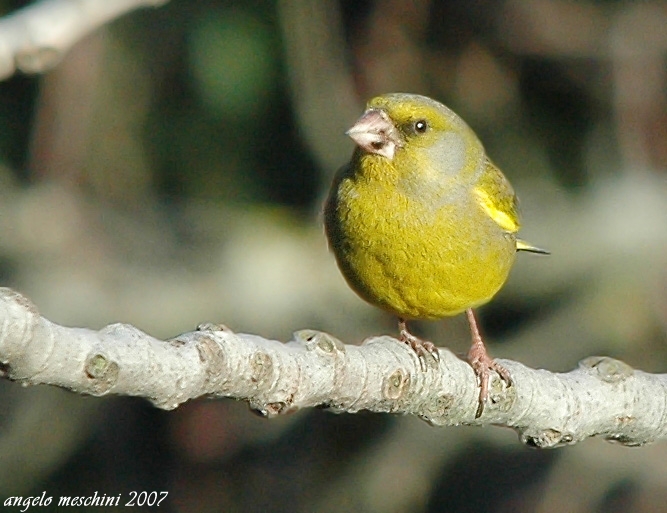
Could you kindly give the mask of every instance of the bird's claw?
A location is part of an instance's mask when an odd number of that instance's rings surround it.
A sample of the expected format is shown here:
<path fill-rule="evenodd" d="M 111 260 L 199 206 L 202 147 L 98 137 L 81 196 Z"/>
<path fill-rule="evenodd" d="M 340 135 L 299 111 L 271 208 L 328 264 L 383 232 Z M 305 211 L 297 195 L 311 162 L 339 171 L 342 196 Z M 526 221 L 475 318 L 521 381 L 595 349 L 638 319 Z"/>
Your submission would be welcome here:
<path fill-rule="evenodd" d="M 436 365 L 440 362 L 440 357 L 438 349 L 432 342 L 423 340 L 413 335 L 405 329 L 401 329 L 399 340 L 405 343 L 417 354 L 422 371 L 426 371 L 428 366 L 428 360 L 433 361 Z"/>
<path fill-rule="evenodd" d="M 489 386 L 491 371 L 495 371 L 499 376 L 508 386 L 512 386 L 512 380 L 509 371 L 488 355 L 483 345 L 476 344 L 472 346 L 468 355 L 468 360 L 477 378 L 480 389 L 478 403 L 478 407 L 476 411 L 475 418 L 480 418 L 489 395 Z"/>

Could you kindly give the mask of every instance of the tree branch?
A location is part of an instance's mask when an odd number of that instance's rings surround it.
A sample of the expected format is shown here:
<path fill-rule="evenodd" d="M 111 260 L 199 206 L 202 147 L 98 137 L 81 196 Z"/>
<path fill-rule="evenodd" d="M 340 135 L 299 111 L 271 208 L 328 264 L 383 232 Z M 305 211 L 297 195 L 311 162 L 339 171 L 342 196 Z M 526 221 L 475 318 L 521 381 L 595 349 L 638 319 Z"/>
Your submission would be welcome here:
<path fill-rule="evenodd" d="M 43 0 L 28 6 L 0 19 L 0 81 L 13 75 L 17 69 L 25 73 L 41 73 L 53 68 L 62 58 L 69 48 L 91 31 L 128 12 L 144 6 L 159 6 L 169 0 Z"/>
<path fill-rule="evenodd" d="M 160 408 L 171 410 L 187 400 L 206 395 L 242 399 L 264 415 L 270 417 L 306 407 L 325 406 L 337 412 L 355 413 L 361 410 L 416 415 L 434 425 L 503 425 L 517 430 L 523 443 L 540 448 L 571 444 L 596 435 L 628 445 L 639 445 L 666 437 L 667 375 L 653 375 L 635 370 L 620 361 L 604 357 L 592 357 L 582 361 L 578 369 L 564 374 L 531 369 L 511 360 L 501 362 L 511 371 L 514 384 L 507 389 L 500 379 L 492 379 L 491 400 L 480 419 L 475 419 L 478 391 L 471 367 L 448 350 L 441 349 L 439 366 L 432 360 L 424 372 L 415 354 L 397 340 L 386 336 L 369 339 L 362 346 L 346 345 L 326 333 L 310 330 L 298 331 L 288 344 L 247 334 L 235 334 L 224 326 L 208 324 L 170 340 L 160 341 L 126 324 L 112 324 L 99 331 L 59 326 L 40 316 L 32 302 L 11 289 L 0 288 L 0 358 L 4 377 L 24 384 L 49 384 L 92 395 L 117 394 L 144 397 Z"/>

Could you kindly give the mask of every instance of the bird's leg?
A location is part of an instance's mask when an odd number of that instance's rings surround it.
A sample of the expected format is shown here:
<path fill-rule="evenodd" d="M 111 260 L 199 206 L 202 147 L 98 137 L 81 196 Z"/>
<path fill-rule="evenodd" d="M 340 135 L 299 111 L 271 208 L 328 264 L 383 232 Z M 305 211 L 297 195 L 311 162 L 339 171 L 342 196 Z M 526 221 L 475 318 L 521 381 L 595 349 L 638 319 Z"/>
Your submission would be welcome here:
<path fill-rule="evenodd" d="M 415 336 L 408 331 L 406 320 L 402 318 L 399 318 L 398 326 L 399 328 L 399 340 L 409 345 L 418 356 L 422 370 L 426 370 L 426 359 L 429 355 L 436 363 L 439 362 L 439 353 L 437 347 L 432 342 L 423 340 Z"/>
<path fill-rule="evenodd" d="M 488 398 L 490 374 L 492 370 L 497 372 L 501 379 L 511 386 L 512 382 L 509 371 L 488 355 L 480 334 L 472 308 L 465 311 L 470 325 L 472 336 L 472 344 L 468 354 L 468 360 L 474 371 L 479 381 L 480 390 L 479 399 L 479 405 L 474 418 L 479 418 L 482 414 L 486 402 Z"/>

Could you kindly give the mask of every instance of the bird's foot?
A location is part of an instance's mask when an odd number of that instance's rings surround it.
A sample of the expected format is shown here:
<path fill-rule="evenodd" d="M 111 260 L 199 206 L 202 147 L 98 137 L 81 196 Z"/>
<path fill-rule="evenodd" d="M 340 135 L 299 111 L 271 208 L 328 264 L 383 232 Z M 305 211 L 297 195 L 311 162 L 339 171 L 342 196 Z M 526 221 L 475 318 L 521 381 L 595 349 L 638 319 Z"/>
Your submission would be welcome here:
<path fill-rule="evenodd" d="M 495 371 L 509 387 L 512 383 L 511 376 L 508 370 L 489 356 L 483 343 L 473 343 L 468 354 L 468 360 L 473 369 L 478 381 L 480 389 L 477 412 L 476 410 L 475 418 L 479 418 L 482 414 L 489 394 L 489 386 L 491 371 Z"/>
<path fill-rule="evenodd" d="M 491 371 L 495 371 L 508 386 L 513 385 L 509 371 L 488 355 L 480 334 L 472 308 L 466 311 L 469 322 L 473 339 L 471 347 L 468 354 L 468 360 L 474 371 L 479 383 L 480 391 L 478 402 L 478 407 L 474 418 L 478 418 L 482 415 L 489 393 L 489 386 Z"/>
<path fill-rule="evenodd" d="M 429 360 L 434 361 L 436 365 L 439 363 L 440 357 L 437 347 L 432 342 L 420 339 L 409 332 L 405 320 L 399 320 L 399 340 L 405 343 L 412 348 L 419 358 L 420 366 L 424 372 L 427 368 L 427 364 Z"/>

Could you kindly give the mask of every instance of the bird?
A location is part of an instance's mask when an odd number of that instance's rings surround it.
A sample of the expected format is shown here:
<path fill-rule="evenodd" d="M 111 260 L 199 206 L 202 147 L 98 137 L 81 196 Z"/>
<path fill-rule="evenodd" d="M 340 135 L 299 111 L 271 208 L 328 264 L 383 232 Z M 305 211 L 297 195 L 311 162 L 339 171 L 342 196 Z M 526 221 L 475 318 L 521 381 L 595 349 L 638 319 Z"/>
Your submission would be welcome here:
<path fill-rule="evenodd" d="M 398 317 L 399 338 L 416 352 L 423 369 L 427 358 L 440 362 L 436 345 L 411 334 L 407 322 L 413 320 L 437 320 L 465 312 L 470 325 L 472 340 L 467 359 L 474 371 L 480 391 L 475 418 L 481 417 L 488 398 L 491 372 L 495 371 L 509 387 L 512 383 L 510 372 L 489 355 L 480 334 L 474 309 L 490 301 L 506 282 L 518 251 L 549 254 L 544 250 L 516 237 L 520 224 L 517 198 L 507 178 L 487 156 L 482 143 L 461 117 L 440 102 L 419 94 L 389 93 L 368 100 L 365 112 L 346 133 L 356 143 L 351 159 L 336 172 L 323 212 L 325 233 L 340 270 L 350 287 L 365 301 Z"/>

